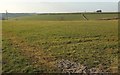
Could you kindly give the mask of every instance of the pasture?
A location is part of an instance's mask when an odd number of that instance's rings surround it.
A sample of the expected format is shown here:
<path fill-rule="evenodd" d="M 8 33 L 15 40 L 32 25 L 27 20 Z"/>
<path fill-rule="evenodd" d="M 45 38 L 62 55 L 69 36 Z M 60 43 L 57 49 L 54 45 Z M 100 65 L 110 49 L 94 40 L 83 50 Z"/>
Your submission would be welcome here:
<path fill-rule="evenodd" d="M 36 72 L 45 73 L 56 73 L 61 72 L 57 66 L 56 67 L 57 63 L 63 59 L 72 61 L 78 63 L 82 64 L 86 64 L 89 68 L 98 67 L 98 65 L 102 64 L 102 65 L 107 72 L 117 72 L 118 62 L 118 21 L 116 20 L 99 20 L 97 19 L 106 18 L 112 18 L 117 17 L 117 14 L 86 14 L 86 17 L 90 20 L 84 20 L 81 16 L 81 14 L 72 14 L 66 15 L 68 14 L 64 14 L 62 15 L 36 15 L 21 17 L 11 19 L 2 21 L 2 35 L 3 33 L 2 40 L 3 45 L 2 50 L 2 56 L 3 60 L 2 61 L 3 69 L 3 73 L 6 72 L 11 72 L 32 73 Z"/>

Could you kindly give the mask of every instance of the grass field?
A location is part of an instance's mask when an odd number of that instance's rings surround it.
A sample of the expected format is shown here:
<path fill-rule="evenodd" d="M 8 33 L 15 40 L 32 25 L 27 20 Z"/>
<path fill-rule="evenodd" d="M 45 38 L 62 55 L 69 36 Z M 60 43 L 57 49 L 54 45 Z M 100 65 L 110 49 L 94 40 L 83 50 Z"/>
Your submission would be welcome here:
<path fill-rule="evenodd" d="M 60 15 L 36 15 L 25 17 L 16 18 L 19 20 L 12 19 L 3 21 L 3 31 L 2 29 L 3 37 L 2 41 L 3 43 L 3 50 L 2 48 L 3 54 L 2 53 L 3 61 L 3 72 L 40 72 L 42 73 L 61 72 L 56 66 L 56 62 L 61 60 L 64 59 L 76 62 L 82 64 L 87 64 L 89 68 L 95 67 L 101 64 L 110 72 L 117 72 L 118 60 L 118 21 L 116 20 L 95 20 L 97 19 L 102 18 L 113 18 L 113 13 L 112 15 L 108 14 L 101 14 L 103 15 L 96 14 L 86 15 L 89 19 L 88 21 L 84 20 L 81 16 L 80 14 L 74 15 L 62 15 L 64 19 L 60 20 Z M 114 13 L 114 17 L 118 16 Z M 98 16 L 96 15 L 101 16 L 98 18 Z"/>
<path fill-rule="evenodd" d="M 37 14 L 36 16 L 36 14 L 29 16 L 25 15 L 27 16 L 17 17 L 13 19 L 26 20 L 36 20 L 47 21 L 45 20 L 50 21 L 80 21 L 85 19 L 81 16 L 84 14 L 89 20 L 94 20 L 104 18 L 111 18 L 118 17 L 118 14 L 116 13 L 72 13 L 74 14 L 70 13 L 72 14 L 68 13 L 69 14 Z"/>

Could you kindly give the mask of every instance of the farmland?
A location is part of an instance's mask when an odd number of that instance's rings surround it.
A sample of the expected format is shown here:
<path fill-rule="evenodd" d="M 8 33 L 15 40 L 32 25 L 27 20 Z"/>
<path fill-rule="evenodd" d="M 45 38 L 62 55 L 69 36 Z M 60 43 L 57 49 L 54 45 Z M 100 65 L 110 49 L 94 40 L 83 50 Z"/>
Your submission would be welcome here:
<path fill-rule="evenodd" d="M 82 14 L 72 14 L 66 15 L 68 14 L 56 15 L 42 15 L 36 14 L 38 15 L 27 16 L 14 18 L 7 20 L 3 20 L 2 23 L 3 28 L 2 31 L 2 41 L 3 45 L 2 49 L 2 53 L 3 63 L 2 61 L 3 68 L 3 72 L 11 72 L 32 73 L 36 72 L 45 73 L 54 73 L 63 72 L 56 66 L 58 62 L 62 60 L 62 59 L 67 60 L 78 63 L 87 65 L 88 67 L 89 68 L 98 67 L 101 63 L 103 68 L 108 72 L 117 72 L 118 60 L 118 22 L 116 19 L 110 20 L 100 20 L 98 19 L 105 18 L 112 18 L 117 17 L 117 14 L 86 14 L 86 17 L 90 20 L 84 20 L 81 15 Z"/>
<path fill-rule="evenodd" d="M 54 14 L 50 13 L 52 14 L 36 14 L 38 15 L 34 14 L 30 16 L 26 16 L 28 15 L 17 18 L 13 18 L 15 19 L 24 20 L 34 20 L 47 21 L 80 21 L 85 19 L 81 16 L 84 14 L 89 20 L 95 20 L 103 18 L 114 18 L 118 16 L 118 14 L 116 13 L 71 13 L 57 14 L 58 13 Z"/>

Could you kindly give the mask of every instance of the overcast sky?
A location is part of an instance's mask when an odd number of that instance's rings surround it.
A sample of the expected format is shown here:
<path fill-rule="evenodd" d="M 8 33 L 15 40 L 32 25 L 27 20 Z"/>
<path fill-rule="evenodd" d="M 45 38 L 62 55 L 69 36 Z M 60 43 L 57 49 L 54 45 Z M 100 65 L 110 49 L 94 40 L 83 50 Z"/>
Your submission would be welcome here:
<path fill-rule="evenodd" d="M 16 0 L 0 0 L 0 11 L 1 13 L 5 12 L 6 9 L 9 12 L 14 13 L 18 12 L 16 13 L 36 13 L 40 12 L 38 13 L 49 12 L 86 12 L 84 11 L 89 12 L 93 12 L 98 9 L 100 9 L 104 11 L 105 12 L 114 12 L 118 11 L 118 4 L 119 0 L 96 0 L 98 1 L 94 0 L 51 0 L 53 1 L 49 0 L 18 0 L 20 1 Z"/>

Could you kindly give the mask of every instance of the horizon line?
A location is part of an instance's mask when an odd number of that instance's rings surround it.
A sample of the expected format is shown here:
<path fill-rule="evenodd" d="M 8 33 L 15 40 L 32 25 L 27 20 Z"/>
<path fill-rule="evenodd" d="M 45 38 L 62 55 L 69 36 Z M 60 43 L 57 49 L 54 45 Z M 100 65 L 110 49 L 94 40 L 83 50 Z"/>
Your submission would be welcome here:
<path fill-rule="evenodd" d="M 88 11 L 79 11 L 81 12 L 77 11 L 75 12 L 7 12 L 10 13 L 42 13 L 40 14 L 49 13 L 113 13 L 111 12 L 115 13 L 116 12 L 116 13 L 119 12 L 120 12 L 120 11 L 103 11 L 102 12 L 90 11 L 86 12 Z M 0 12 L 1 13 L 7 13 L 5 12 Z"/>

